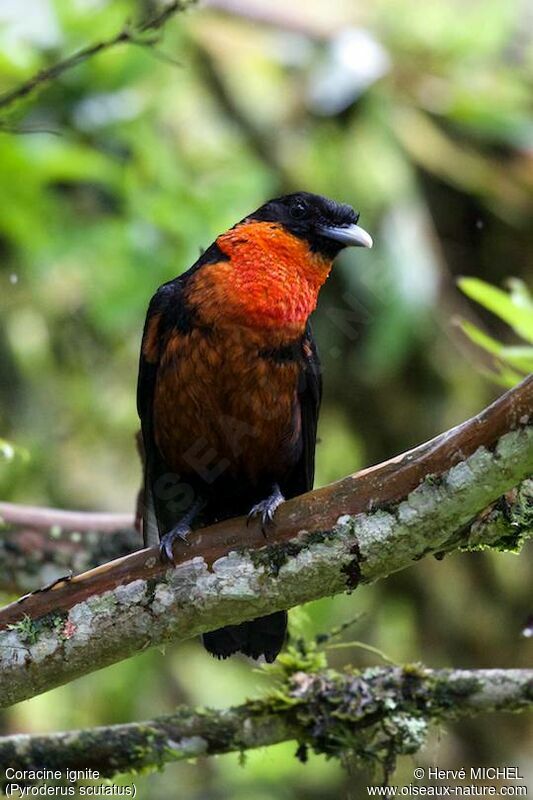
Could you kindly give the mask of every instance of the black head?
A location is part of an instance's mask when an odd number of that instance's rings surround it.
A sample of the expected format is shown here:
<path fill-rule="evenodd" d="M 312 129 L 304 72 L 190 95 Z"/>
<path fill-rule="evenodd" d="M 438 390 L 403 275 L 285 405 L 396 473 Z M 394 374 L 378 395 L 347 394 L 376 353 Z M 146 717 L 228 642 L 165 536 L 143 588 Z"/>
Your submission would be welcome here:
<path fill-rule="evenodd" d="M 349 246 L 372 247 L 372 240 L 368 233 L 357 225 L 359 214 L 349 205 L 340 203 L 325 197 L 306 192 L 299 192 L 270 200 L 250 215 L 246 219 L 281 223 L 291 233 L 307 241 L 312 250 L 332 258 L 343 248 Z"/>

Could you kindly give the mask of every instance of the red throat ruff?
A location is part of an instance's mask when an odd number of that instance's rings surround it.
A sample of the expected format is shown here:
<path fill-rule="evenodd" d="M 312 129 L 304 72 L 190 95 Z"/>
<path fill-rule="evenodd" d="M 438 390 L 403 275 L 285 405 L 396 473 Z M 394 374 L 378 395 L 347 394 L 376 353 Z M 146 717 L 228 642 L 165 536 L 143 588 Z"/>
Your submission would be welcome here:
<path fill-rule="evenodd" d="M 309 316 L 316 306 L 319 291 L 331 270 L 332 260 L 312 251 L 306 241 L 286 231 L 281 225 L 271 222 L 251 221 L 239 225 L 218 237 L 216 242 L 220 249 L 230 259 L 199 271 L 194 278 L 189 298 L 194 304 L 196 296 L 202 300 L 202 316 L 207 320 L 228 319 L 257 328 L 289 327 L 295 331 L 302 330 Z"/>

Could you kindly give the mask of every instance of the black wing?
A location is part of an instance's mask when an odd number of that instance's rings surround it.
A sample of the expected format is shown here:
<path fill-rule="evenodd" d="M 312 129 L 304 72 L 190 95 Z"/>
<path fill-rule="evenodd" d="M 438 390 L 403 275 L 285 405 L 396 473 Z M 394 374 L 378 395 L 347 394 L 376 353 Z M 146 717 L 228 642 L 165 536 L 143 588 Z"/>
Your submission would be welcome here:
<path fill-rule="evenodd" d="M 310 323 L 308 321 L 302 343 L 302 370 L 300 376 L 298 391 L 298 399 L 300 407 L 301 423 L 301 453 L 300 457 L 281 487 L 283 494 L 288 498 L 307 492 L 313 488 L 315 465 L 315 450 L 316 446 L 318 418 L 322 394 L 322 383 L 320 362 Z"/>
<path fill-rule="evenodd" d="M 143 527 L 143 537 L 145 547 L 156 545 L 159 540 L 159 531 L 154 500 L 153 485 L 158 465 L 161 459 L 155 440 L 153 425 L 153 400 L 158 368 L 165 341 L 164 331 L 166 322 L 165 317 L 174 282 L 161 286 L 150 301 L 145 322 L 140 353 L 137 389 L 137 409 L 140 420 L 143 444 L 144 466 Z"/>
<path fill-rule="evenodd" d="M 173 331 L 188 333 L 194 325 L 194 315 L 187 306 L 184 291 L 188 280 L 193 273 L 206 264 L 214 264 L 227 259 L 215 242 L 206 250 L 189 270 L 173 280 L 162 285 L 151 299 L 148 309 L 144 327 L 139 364 L 137 391 L 137 408 L 140 419 L 144 453 L 144 495 L 143 536 L 146 547 L 157 544 L 160 537 L 175 520 L 167 519 L 166 510 L 163 503 L 157 501 L 154 490 L 158 477 L 171 472 L 160 453 L 155 441 L 153 419 L 153 399 L 159 363 L 169 337 Z"/>

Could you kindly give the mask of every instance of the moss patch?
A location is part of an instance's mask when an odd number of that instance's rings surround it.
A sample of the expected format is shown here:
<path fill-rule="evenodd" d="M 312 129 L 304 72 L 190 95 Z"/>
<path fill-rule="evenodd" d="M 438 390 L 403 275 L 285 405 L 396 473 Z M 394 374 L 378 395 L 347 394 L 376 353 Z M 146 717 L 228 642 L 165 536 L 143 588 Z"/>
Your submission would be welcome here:
<path fill-rule="evenodd" d="M 303 551 L 314 545 L 326 543 L 336 537 L 336 531 L 314 531 L 301 534 L 296 540 L 268 545 L 257 550 L 248 551 L 244 551 L 250 558 L 255 568 L 263 568 L 266 574 L 275 577 L 279 574 L 281 568 L 292 558 L 296 557 Z"/>
<path fill-rule="evenodd" d="M 54 632 L 60 634 L 64 626 L 68 616 L 67 612 L 52 612 L 37 619 L 33 619 L 26 615 L 16 623 L 7 626 L 8 630 L 16 631 L 23 643 L 30 645 L 36 644 L 41 634 L 48 632 Z"/>

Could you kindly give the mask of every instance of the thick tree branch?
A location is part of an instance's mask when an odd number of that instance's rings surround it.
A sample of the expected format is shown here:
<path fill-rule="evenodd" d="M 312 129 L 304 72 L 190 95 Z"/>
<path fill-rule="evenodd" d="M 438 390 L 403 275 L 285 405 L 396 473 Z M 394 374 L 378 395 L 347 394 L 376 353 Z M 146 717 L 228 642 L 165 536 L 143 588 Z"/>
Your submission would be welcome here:
<path fill-rule="evenodd" d="M 384 668 L 352 673 L 321 672 L 313 674 L 294 672 L 278 687 L 274 695 L 225 710 L 194 710 L 185 708 L 154 720 L 45 735 L 12 735 L 0 739 L 0 772 L 3 776 L 7 767 L 22 770 L 42 768 L 55 769 L 98 770 L 101 776 L 161 766 L 168 762 L 200 756 L 242 751 L 294 739 L 300 744 L 300 755 L 307 746 L 328 756 L 355 757 L 361 762 L 382 763 L 391 766 L 391 759 L 400 754 L 416 752 L 424 743 L 428 722 L 498 711 L 518 712 L 533 708 L 533 670 L 432 670 L 412 666 L 403 668 Z"/>
<path fill-rule="evenodd" d="M 121 44 L 128 43 L 147 45 L 154 43 L 153 39 L 146 39 L 147 35 L 156 34 L 161 30 L 171 17 L 189 7 L 196 0 L 174 0 L 164 6 L 159 14 L 136 25 L 126 25 L 113 36 L 85 47 L 79 50 L 70 56 L 38 72 L 26 81 L 12 89 L 0 95 L 0 109 L 3 109 L 24 98 L 38 89 L 58 78 L 66 72 L 104 51 L 109 50 Z"/>
<path fill-rule="evenodd" d="M 21 594 L 33 592 L 69 574 L 78 574 L 127 555 L 142 548 L 142 534 L 134 527 L 132 514 L 80 512 L 20 505 L 0 502 L 0 591 L 12 594 Z M 500 541 L 511 540 L 516 536 L 516 520 L 523 516 L 529 497 L 533 497 L 533 482 L 527 479 L 479 513 L 461 535 L 468 542 Z"/>
<path fill-rule="evenodd" d="M 529 422 L 533 407 L 533 375 L 476 417 L 401 456 L 284 504 L 276 515 L 277 524 L 266 546 L 259 529 L 247 527 L 244 519 L 231 520 L 193 533 L 190 545 L 175 548 L 176 568 L 161 563 L 156 549 L 141 551 L 103 566 L 4 608 L 0 617 L 0 706 L 12 704 L 165 641 L 185 639 L 211 629 L 350 589 L 360 582 L 368 583 L 406 567 L 427 554 L 438 554 L 469 546 L 516 547 L 531 531 L 531 483 L 524 483 L 512 523 L 513 535 L 502 538 L 502 525 L 482 525 L 472 537 L 470 523 L 486 506 L 533 475 L 533 428 Z"/>

